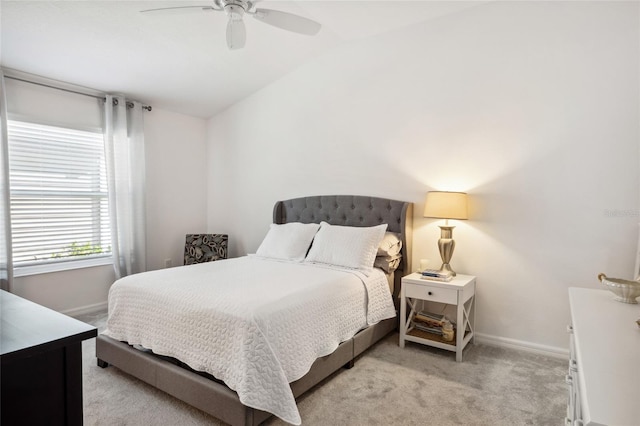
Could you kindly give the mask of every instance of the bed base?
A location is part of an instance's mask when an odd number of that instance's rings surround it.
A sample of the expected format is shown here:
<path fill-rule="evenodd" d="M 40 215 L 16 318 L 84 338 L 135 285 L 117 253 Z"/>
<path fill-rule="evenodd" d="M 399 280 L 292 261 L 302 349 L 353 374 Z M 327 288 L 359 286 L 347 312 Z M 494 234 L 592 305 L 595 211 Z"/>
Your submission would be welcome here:
<path fill-rule="evenodd" d="M 100 334 L 96 340 L 96 353 L 98 365 L 103 368 L 112 365 L 152 386 L 169 394 L 231 425 L 253 426 L 258 425 L 268 419 L 273 414 L 242 405 L 236 393 L 221 382 L 174 363 L 168 359 L 135 349 L 126 343 L 118 341 Z M 396 328 L 398 322 L 396 317 L 381 322 L 361 331 L 351 339 L 341 343 L 333 353 L 316 360 L 307 374 L 298 380 L 290 384 L 294 397 L 298 397 L 342 367 L 353 367 L 356 357 Z"/>

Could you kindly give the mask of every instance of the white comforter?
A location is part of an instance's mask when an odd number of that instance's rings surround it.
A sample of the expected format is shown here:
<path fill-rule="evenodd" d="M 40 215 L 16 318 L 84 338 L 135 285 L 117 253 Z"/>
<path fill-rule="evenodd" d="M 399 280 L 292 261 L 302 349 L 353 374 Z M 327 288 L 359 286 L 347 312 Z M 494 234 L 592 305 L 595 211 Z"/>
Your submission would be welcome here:
<path fill-rule="evenodd" d="M 378 269 L 369 278 L 357 272 L 314 265 L 275 261 L 254 257 L 232 259 L 149 272 L 126 277 L 116 282 L 109 292 L 109 317 L 105 334 L 115 339 L 142 346 L 162 355 L 175 357 L 196 370 L 210 373 L 236 391 L 242 404 L 269 412 L 292 424 L 300 425 L 301 419 L 289 384 L 307 373 L 316 358 L 332 353 L 342 341 L 347 340 L 363 327 L 396 316 L 386 278 Z"/>

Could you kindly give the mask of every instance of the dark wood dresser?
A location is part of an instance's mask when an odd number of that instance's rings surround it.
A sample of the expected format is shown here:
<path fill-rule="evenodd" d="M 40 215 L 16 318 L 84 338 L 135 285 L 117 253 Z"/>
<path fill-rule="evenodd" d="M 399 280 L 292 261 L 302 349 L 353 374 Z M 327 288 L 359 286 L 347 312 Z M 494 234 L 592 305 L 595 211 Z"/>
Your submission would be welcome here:
<path fill-rule="evenodd" d="M 0 345 L 1 359 L 0 366 L 1 396 L 0 422 L 3 426 L 24 425 L 83 425 L 82 381 L 82 341 L 96 336 L 98 330 L 94 327 L 5 291 L 0 291 Z"/>

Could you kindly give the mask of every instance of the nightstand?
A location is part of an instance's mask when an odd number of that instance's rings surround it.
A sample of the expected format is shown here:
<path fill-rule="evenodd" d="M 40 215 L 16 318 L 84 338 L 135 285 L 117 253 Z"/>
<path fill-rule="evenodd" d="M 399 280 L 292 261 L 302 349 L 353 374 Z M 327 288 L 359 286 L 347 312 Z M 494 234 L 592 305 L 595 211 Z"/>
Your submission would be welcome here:
<path fill-rule="evenodd" d="M 476 277 L 458 274 L 452 281 L 446 282 L 434 281 L 423 279 L 419 273 L 413 273 L 402 278 L 401 282 L 400 303 L 401 312 L 400 317 L 400 329 L 399 346 L 404 349 L 405 341 L 409 341 L 456 352 L 456 362 L 462 362 L 462 350 L 475 336 L 475 293 Z M 419 309 L 419 305 L 423 301 L 456 306 L 456 330 L 454 342 L 447 342 L 439 335 L 416 329 L 413 325 L 413 317 Z M 407 316 L 407 305 L 411 309 Z"/>

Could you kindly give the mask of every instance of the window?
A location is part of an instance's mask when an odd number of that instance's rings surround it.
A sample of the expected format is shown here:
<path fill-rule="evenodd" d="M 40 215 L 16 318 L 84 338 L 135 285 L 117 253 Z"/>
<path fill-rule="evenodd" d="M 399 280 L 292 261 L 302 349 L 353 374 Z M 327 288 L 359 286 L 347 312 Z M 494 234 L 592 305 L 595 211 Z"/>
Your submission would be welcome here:
<path fill-rule="evenodd" d="M 104 142 L 102 133 L 9 120 L 8 125 L 12 242 L 14 267 L 19 268 L 40 265 L 50 265 L 44 270 L 55 270 L 57 265 L 82 259 L 111 258 L 111 244 Z"/>

